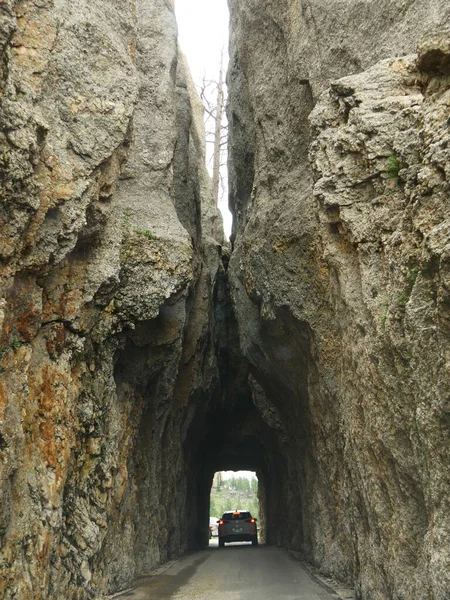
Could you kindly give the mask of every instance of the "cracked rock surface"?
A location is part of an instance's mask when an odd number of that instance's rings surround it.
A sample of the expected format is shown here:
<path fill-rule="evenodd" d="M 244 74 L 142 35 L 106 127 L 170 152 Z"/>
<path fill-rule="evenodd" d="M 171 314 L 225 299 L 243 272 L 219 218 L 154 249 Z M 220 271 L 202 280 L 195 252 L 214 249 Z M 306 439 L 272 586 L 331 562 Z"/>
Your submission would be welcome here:
<path fill-rule="evenodd" d="M 449 377 L 448 199 L 449 129 L 449 10 L 446 3 L 403 2 L 395 6 L 385 2 L 281 2 L 231 1 L 230 101 L 230 187 L 234 218 L 233 251 L 229 270 L 241 348 L 251 365 L 254 401 L 266 422 L 278 429 L 286 483 L 278 497 L 282 504 L 267 505 L 267 541 L 291 547 L 326 574 L 354 585 L 358 598 L 394 599 L 427 598 L 445 600 L 449 587 L 449 455 L 448 451 Z"/>
<path fill-rule="evenodd" d="M 194 498 L 186 492 L 189 460 L 180 449 L 189 447 L 188 428 L 217 378 L 211 339 L 211 305 L 221 241 L 220 220 L 210 198 L 209 179 L 204 166 L 203 114 L 178 48 L 172 4 L 161 0 L 141 0 L 136 2 L 8 0 L 0 5 L 1 77 L 1 135 L 0 340 L 0 598 L 5 599 L 89 599 L 120 588 L 154 566 L 185 551 L 193 536 L 178 515 L 193 510 Z"/>

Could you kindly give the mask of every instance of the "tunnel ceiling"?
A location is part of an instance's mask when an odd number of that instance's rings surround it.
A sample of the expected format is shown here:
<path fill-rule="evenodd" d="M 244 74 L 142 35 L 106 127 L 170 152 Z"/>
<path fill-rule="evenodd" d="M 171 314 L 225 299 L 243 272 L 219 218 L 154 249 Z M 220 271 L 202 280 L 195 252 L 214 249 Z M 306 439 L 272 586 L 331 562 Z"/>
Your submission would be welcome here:
<path fill-rule="evenodd" d="M 271 450 L 266 447 L 269 443 L 267 427 L 253 404 L 249 402 L 246 407 L 240 406 L 224 411 L 220 410 L 208 416 L 202 432 L 203 436 L 199 452 L 201 456 L 206 457 L 213 471 L 230 470 L 260 470 L 265 465 L 265 454 Z"/>

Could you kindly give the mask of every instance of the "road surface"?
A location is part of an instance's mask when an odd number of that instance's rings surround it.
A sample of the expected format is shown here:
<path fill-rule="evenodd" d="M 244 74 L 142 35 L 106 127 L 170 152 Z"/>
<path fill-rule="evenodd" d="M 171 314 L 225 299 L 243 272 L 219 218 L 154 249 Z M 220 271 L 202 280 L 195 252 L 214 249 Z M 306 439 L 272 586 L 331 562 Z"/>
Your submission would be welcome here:
<path fill-rule="evenodd" d="M 309 575 L 296 560 L 285 551 L 275 547 L 261 545 L 257 547 L 244 543 L 227 545 L 219 550 L 216 540 L 212 540 L 209 549 L 188 556 L 177 562 L 158 575 L 141 578 L 134 588 L 113 596 L 115 600 L 162 600 L 166 599 L 179 600 L 336 600 L 336 596 Z"/>

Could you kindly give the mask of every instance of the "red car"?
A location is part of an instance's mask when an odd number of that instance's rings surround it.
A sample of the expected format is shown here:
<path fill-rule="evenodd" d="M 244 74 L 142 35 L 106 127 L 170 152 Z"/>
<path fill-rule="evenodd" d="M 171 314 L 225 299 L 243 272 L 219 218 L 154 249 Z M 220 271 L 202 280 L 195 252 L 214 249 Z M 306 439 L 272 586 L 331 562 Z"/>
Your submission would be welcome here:
<path fill-rule="evenodd" d="M 217 537 L 218 535 L 218 521 L 217 517 L 210 517 L 209 524 L 210 536 L 208 537 Z"/>

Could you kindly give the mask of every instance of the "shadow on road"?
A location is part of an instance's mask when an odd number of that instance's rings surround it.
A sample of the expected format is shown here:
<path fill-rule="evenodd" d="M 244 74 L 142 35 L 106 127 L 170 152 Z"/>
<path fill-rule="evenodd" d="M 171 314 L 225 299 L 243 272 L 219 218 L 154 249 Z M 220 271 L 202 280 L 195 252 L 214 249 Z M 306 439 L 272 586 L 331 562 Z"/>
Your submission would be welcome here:
<path fill-rule="evenodd" d="M 194 562 L 175 574 L 161 574 L 156 577 L 152 576 L 144 577 L 137 580 L 132 588 L 118 595 L 113 596 L 115 600 L 124 599 L 136 599 L 147 596 L 151 598 L 166 599 L 172 598 L 196 573 L 199 566 L 206 560 L 208 555 L 206 554 L 198 557 Z M 136 590 L 139 592 L 137 596 Z"/>

